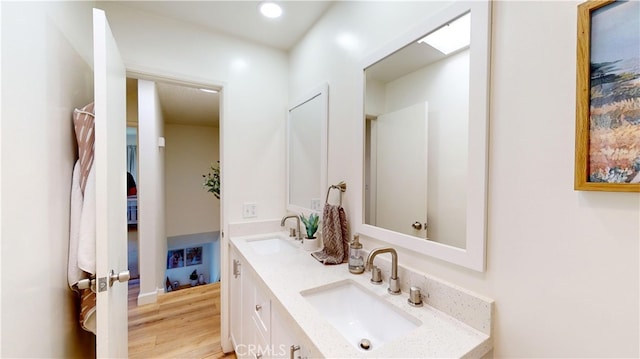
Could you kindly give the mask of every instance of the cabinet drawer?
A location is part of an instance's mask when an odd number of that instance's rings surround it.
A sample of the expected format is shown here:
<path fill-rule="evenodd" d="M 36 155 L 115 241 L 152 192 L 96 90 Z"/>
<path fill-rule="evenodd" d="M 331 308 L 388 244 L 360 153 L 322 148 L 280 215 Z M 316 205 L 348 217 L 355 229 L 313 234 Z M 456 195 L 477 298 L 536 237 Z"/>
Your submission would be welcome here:
<path fill-rule="evenodd" d="M 264 336 L 268 337 L 270 331 L 271 321 L 271 305 L 270 300 L 264 300 L 260 301 L 256 300 L 257 303 L 252 314 L 257 327 Z"/>
<path fill-rule="evenodd" d="M 255 347 L 252 354 L 256 359 L 272 359 L 271 343 L 270 336 L 264 334 L 263 328 L 260 320 L 254 315 L 253 320 L 256 329 L 254 333 L 254 338 L 253 343 L 255 343 Z"/>
<path fill-rule="evenodd" d="M 259 328 L 261 328 L 266 337 L 269 338 L 267 335 L 269 333 L 271 326 L 271 302 L 269 297 L 263 291 L 260 286 L 255 286 L 255 307 L 253 313 Z"/>

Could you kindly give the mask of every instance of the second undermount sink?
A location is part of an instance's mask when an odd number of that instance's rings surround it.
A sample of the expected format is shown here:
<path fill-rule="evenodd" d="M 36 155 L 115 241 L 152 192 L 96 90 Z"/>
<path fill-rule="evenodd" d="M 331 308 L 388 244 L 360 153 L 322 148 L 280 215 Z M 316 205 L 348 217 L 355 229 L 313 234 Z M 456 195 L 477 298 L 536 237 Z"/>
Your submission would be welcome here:
<path fill-rule="evenodd" d="M 266 255 L 296 250 L 292 243 L 290 243 L 286 240 L 278 237 L 267 237 L 269 238 L 264 238 L 246 241 L 252 249 L 259 254 Z"/>
<path fill-rule="evenodd" d="M 301 295 L 315 307 L 324 318 L 342 334 L 349 343 L 361 350 L 367 351 L 374 350 L 395 339 L 405 335 L 422 324 L 419 320 L 399 309 L 352 280 L 345 280 L 324 286 L 303 291 Z"/>

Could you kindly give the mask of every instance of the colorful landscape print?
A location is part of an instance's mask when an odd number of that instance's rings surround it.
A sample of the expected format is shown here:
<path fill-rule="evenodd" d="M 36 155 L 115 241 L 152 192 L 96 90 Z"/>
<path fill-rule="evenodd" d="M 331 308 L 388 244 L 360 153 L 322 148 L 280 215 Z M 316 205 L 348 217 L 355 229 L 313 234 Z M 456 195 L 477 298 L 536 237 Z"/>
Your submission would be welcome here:
<path fill-rule="evenodd" d="M 591 24 L 590 135 L 589 158 L 589 181 L 611 183 L 640 183 L 640 1 L 619 1 L 603 7 L 592 12 Z"/>

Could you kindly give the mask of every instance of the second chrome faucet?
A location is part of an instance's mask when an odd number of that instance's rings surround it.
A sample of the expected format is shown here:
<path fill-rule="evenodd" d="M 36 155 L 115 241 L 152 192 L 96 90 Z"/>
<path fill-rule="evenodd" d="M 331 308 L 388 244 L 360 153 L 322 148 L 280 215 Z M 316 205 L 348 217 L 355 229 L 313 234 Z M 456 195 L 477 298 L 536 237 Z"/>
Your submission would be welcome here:
<path fill-rule="evenodd" d="M 298 215 L 288 215 L 284 217 L 283 217 L 281 221 L 281 227 L 284 227 L 285 225 L 286 220 L 290 218 L 295 218 L 297 222 L 297 227 L 296 240 L 302 240 L 300 223 L 300 219 Z"/>
<path fill-rule="evenodd" d="M 372 282 L 380 282 L 379 273 L 376 268 L 373 264 L 374 258 L 379 254 L 386 253 L 390 253 L 392 257 L 391 268 L 391 274 L 389 279 L 389 283 L 388 292 L 392 294 L 397 295 L 401 293 L 399 279 L 397 273 L 397 252 L 392 248 L 390 247 L 374 248 L 369 254 L 366 261 L 366 269 L 372 271 Z"/>

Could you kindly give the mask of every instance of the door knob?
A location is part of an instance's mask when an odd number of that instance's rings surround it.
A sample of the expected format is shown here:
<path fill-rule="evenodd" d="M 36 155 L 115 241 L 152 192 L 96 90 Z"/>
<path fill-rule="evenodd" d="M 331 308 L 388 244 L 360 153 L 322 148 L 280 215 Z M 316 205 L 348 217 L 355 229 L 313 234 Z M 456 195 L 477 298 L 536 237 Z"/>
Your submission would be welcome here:
<path fill-rule="evenodd" d="M 115 281 L 121 282 L 125 282 L 129 281 L 130 277 L 130 273 L 128 269 L 117 274 L 116 274 L 114 270 L 111 270 L 111 272 L 109 276 L 109 286 L 112 286 Z"/>
<path fill-rule="evenodd" d="M 412 227 L 417 230 L 421 230 L 423 226 L 422 225 L 420 222 L 417 221 L 412 224 Z"/>

